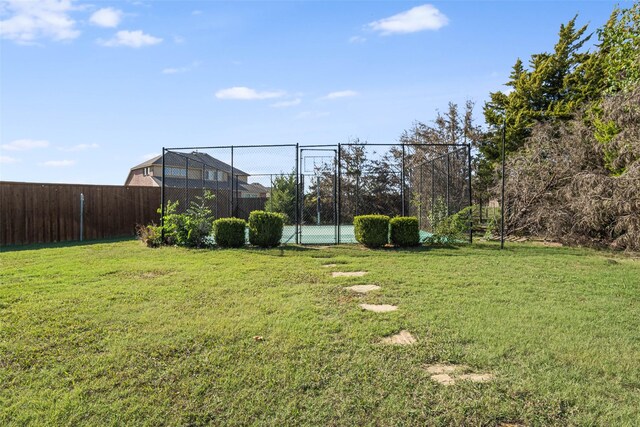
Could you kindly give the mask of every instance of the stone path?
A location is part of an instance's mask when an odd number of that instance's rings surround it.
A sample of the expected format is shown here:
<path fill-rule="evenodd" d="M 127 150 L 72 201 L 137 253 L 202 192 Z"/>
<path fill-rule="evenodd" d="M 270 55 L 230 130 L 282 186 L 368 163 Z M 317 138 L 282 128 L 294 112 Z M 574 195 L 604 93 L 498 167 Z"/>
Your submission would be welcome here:
<path fill-rule="evenodd" d="M 458 381 L 470 381 L 478 383 L 482 383 L 490 381 L 494 379 L 493 375 L 489 373 L 461 373 L 470 370 L 467 366 L 463 365 L 441 364 L 425 365 L 425 370 L 429 373 L 432 380 L 442 385 L 447 386 L 453 385 Z M 385 337 L 380 341 L 385 344 L 400 345 L 411 345 L 417 342 L 416 338 L 408 331 L 402 330 L 397 334 Z M 385 304 L 358 304 L 363 310 L 372 311 L 378 313 L 383 313 L 395 311 L 399 308 L 393 305 Z M 371 291 L 380 289 L 380 286 L 374 285 L 354 285 L 354 286 L 344 288 L 357 293 L 365 294 Z M 332 272 L 332 277 L 362 277 L 368 273 L 364 271 L 356 271 L 352 272 Z M 326 268 L 333 267 L 337 267 L 337 264 L 325 264 L 322 266 Z"/>
<path fill-rule="evenodd" d="M 431 374 L 431 379 L 440 384 L 447 386 L 455 384 L 457 380 L 466 381 L 478 382 L 478 383 L 491 381 L 494 377 L 492 374 L 486 373 L 475 373 L 459 374 L 460 371 L 464 371 L 470 369 L 464 365 L 433 364 L 435 365 L 429 365 L 425 367 L 426 371 Z"/>
<path fill-rule="evenodd" d="M 386 337 L 382 339 L 382 342 L 386 344 L 405 345 L 410 345 L 415 343 L 416 339 L 406 330 L 401 330 L 398 334 Z"/>
<path fill-rule="evenodd" d="M 355 285 L 350 287 L 346 287 L 345 289 L 355 292 L 365 294 L 363 293 L 368 293 L 368 292 L 380 289 L 380 286 L 374 285 Z"/>
<path fill-rule="evenodd" d="M 368 304 L 360 304 L 360 307 L 365 310 L 371 311 L 379 313 L 389 312 L 397 310 L 398 307 L 396 306 L 384 304 L 380 305 Z"/>
<path fill-rule="evenodd" d="M 399 345 L 410 345 L 416 343 L 416 338 L 411 335 L 412 334 L 404 330 L 395 335 L 383 338 L 381 343 Z M 399 308 L 393 305 L 385 304 L 361 304 L 359 305 L 363 310 L 372 311 L 378 313 L 383 313 L 395 311 Z M 371 291 L 380 289 L 380 286 L 374 285 L 355 285 L 344 289 L 363 294 Z M 354 272 L 332 272 L 332 277 L 361 277 L 368 273 L 364 271 L 356 271 Z M 322 267 L 336 267 L 336 264 L 326 264 Z"/>

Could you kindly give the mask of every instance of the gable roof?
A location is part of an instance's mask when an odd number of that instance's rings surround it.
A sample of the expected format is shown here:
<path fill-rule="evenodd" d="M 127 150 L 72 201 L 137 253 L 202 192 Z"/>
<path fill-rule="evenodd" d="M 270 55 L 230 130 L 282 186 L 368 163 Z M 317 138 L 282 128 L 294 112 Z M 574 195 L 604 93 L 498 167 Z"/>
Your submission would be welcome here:
<path fill-rule="evenodd" d="M 193 163 L 200 166 L 204 165 L 217 170 L 227 172 L 231 171 L 231 166 L 209 155 L 210 154 L 195 151 L 191 153 L 180 153 L 171 151 L 165 152 L 165 166 L 185 166 L 186 162 Z M 131 168 L 132 171 L 145 167 L 156 165 L 162 165 L 162 156 L 159 155 Z M 249 175 L 249 174 L 234 167 L 233 172 L 234 175 Z"/>

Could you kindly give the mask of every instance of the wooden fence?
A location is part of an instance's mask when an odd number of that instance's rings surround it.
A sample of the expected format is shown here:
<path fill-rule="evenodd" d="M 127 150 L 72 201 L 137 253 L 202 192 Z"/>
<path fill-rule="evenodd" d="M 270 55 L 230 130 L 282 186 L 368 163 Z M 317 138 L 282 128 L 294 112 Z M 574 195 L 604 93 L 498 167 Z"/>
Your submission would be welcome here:
<path fill-rule="evenodd" d="M 80 203 L 81 193 L 84 197 L 83 238 L 87 240 L 101 239 L 135 235 L 136 224 L 158 223 L 160 218 L 157 210 L 160 205 L 160 188 L 148 187 L 132 187 L 100 185 L 48 184 L 7 182 L 0 182 L 0 246 L 70 241 L 80 239 L 81 208 Z"/>
<path fill-rule="evenodd" d="M 160 216 L 157 211 L 160 205 L 161 189 L 157 187 L 133 187 L 102 185 L 51 184 L 8 182 L 0 182 L 0 246 L 71 241 L 80 240 L 81 207 L 81 193 L 84 197 L 83 221 L 83 240 L 91 240 L 130 236 L 134 236 L 136 225 L 154 223 L 159 224 Z M 250 211 L 264 209 L 266 200 L 262 198 L 234 199 L 234 215 L 247 220 Z M 231 216 L 229 192 L 219 192 L 210 207 L 217 218 Z M 190 190 L 187 195 L 180 189 L 167 188 L 165 196 L 167 200 L 180 201 L 182 211 L 189 201 L 202 194 L 201 190 Z"/>

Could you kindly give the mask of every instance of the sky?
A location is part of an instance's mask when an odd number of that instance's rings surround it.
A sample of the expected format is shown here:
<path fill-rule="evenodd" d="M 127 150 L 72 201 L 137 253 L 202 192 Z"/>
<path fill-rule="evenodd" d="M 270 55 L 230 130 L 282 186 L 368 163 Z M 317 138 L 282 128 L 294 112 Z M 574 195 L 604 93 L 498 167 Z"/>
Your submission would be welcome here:
<path fill-rule="evenodd" d="M 601 1 L 452 1 L 431 3 L 408 1 L 146 1 L 0 0 L 0 181 L 50 182 L 123 185 L 131 167 L 161 153 L 163 147 L 269 144 L 334 144 L 356 138 L 374 143 L 392 143 L 417 120 L 428 123 L 451 102 L 475 101 L 476 123 L 483 124 L 481 107 L 492 91 L 505 90 L 505 83 L 516 58 L 528 59 L 531 54 L 552 50 L 560 26 L 578 14 L 578 25 L 589 24 L 589 32 L 605 23 L 617 2 Z"/>

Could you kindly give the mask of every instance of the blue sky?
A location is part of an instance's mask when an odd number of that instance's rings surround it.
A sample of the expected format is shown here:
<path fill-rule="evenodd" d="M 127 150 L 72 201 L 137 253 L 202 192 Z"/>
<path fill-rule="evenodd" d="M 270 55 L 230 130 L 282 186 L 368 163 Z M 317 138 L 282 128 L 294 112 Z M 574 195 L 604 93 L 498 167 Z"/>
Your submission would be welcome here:
<path fill-rule="evenodd" d="M 591 32 L 606 21 L 617 2 L 481 1 L 477 2 L 331 1 L 132 1 L 8 0 L 0 3 L 0 179 L 10 181 L 123 184 L 130 167 L 161 151 L 161 147 L 298 143 L 305 144 L 334 144 L 356 137 L 376 143 L 394 142 L 416 120 L 428 122 L 450 102 L 476 101 L 477 122 L 482 122 L 481 106 L 491 91 L 501 90 L 516 58 L 553 49 L 559 26 L 578 14 L 578 24 L 588 24 Z"/>

